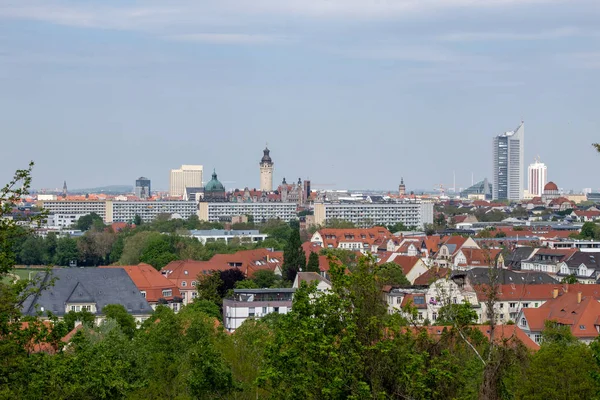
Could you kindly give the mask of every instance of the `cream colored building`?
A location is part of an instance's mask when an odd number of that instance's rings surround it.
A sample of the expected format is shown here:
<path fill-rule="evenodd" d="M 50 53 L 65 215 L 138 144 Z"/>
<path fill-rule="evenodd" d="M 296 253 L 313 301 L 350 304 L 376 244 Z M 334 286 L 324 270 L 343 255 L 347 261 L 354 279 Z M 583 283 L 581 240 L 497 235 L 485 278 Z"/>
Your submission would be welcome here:
<path fill-rule="evenodd" d="M 185 187 L 202 187 L 203 171 L 203 165 L 182 165 L 181 169 L 172 169 L 170 173 L 170 185 L 169 196 L 176 197 L 183 196 L 185 192 Z"/>
<path fill-rule="evenodd" d="M 270 151 L 267 147 L 263 150 L 264 154 L 260 162 L 260 190 L 263 192 L 273 192 L 273 174 L 274 164 L 270 156 Z"/>

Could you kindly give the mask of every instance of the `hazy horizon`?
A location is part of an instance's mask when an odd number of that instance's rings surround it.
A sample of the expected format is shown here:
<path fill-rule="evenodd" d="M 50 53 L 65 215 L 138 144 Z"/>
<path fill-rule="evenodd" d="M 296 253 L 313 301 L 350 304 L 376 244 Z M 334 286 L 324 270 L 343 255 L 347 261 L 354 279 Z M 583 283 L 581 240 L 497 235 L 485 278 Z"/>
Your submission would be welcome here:
<path fill-rule="evenodd" d="M 332 189 L 396 188 L 403 176 L 408 190 L 432 190 L 435 185 L 452 186 L 455 170 L 457 187 L 464 187 L 492 175 L 492 136 L 515 129 L 522 118 L 525 122 L 525 170 L 538 154 L 548 168 L 548 178 L 565 190 L 600 187 L 594 172 L 600 164 L 600 157 L 590 144 L 600 141 L 597 94 L 600 90 L 600 1 L 521 0 L 390 0 L 386 2 L 357 0 L 220 1 L 160 0 L 87 2 L 61 0 L 24 0 L 0 3 L 0 85 L 2 89 L 0 121 L 4 150 L 0 165 L 0 183 L 8 182 L 14 170 L 35 161 L 33 188 L 61 188 L 65 179 L 71 189 L 132 183 L 140 176 L 151 178 L 153 188 L 168 188 L 169 171 L 184 164 L 203 164 L 206 182 L 214 168 L 227 188 L 259 187 L 259 161 L 267 141 L 275 164 L 274 183 L 310 178 L 314 184 L 336 184 Z"/>

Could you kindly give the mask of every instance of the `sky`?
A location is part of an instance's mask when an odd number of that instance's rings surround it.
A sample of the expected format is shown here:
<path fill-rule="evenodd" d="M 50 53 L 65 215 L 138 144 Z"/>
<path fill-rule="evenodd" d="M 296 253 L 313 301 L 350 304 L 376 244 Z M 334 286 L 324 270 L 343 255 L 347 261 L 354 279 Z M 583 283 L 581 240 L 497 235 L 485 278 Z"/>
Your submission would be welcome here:
<path fill-rule="evenodd" d="M 396 190 L 402 176 L 409 190 L 431 190 L 437 185 L 452 186 L 454 173 L 458 188 L 492 175 L 492 136 L 515 129 L 524 119 L 526 166 L 538 155 L 548 166 L 548 178 L 564 189 L 600 188 L 598 173 L 600 158 L 590 144 L 600 140 L 600 1 L 596 0 L 161 0 L 0 0 L 0 182 L 7 182 L 15 170 L 34 160 L 34 188 L 61 188 L 65 179 L 70 189 L 133 183 L 138 176 L 150 177 L 154 189 L 168 189 L 169 170 L 184 164 L 203 164 L 206 181 L 214 168 L 227 188 L 259 187 L 259 161 L 267 142 L 275 165 L 275 183 L 309 178 L 317 188 Z"/>

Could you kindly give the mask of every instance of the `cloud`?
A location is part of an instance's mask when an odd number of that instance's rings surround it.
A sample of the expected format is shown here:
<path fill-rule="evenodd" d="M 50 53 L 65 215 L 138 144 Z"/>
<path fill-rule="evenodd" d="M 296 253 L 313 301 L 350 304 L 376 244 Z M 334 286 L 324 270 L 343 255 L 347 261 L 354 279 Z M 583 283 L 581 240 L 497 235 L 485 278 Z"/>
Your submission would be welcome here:
<path fill-rule="evenodd" d="M 286 38 L 274 35 L 254 34 L 222 33 L 197 33 L 195 34 L 184 34 L 167 36 L 168 39 L 180 41 L 220 44 L 262 44 L 279 42 L 287 40 Z"/>
<path fill-rule="evenodd" d="M 590 69 L 600 69 L 600 52 L 576 52 L 572 53 L 566 53 L 558 55 L 557 58 L 561 63 L 569 67 L 575 68 Z"/>
<path fill-rule="evenodd" d="M 198 0 L 172 0 L 168 2 L 156 0 L 144 0 L 141 6 L 117 6 L 118 2 L 83 2 L 79 0 L 20 0 L 8 4 L 0 5 L 0 18 L 25 19 L 43 21 L 55 24 L 79 27 L 139 30 L 173 28 L 179 25 L 208 24 L 230 24 L 242 23 L 248 18 L 276 16 L 325 19 L 338 19 L 346 22 L 397 18 L 421 12 L 432 13 L 455 8 L 517 7 L 528 4 L 555 3 L 561 0 L 283 0 L 222 0 L 218 1 Z"/>
<path fill-rule="evenodd" d="M 600 31 L 588 31 L 575 27 L 562 27 L 557 29 L 534 32 L 458 32 L 441 35 L 435 38 L 440 41 L 457 42 L 492 41 L 548 40 L 572 37 L 593 37 L 600 36 Z"/>

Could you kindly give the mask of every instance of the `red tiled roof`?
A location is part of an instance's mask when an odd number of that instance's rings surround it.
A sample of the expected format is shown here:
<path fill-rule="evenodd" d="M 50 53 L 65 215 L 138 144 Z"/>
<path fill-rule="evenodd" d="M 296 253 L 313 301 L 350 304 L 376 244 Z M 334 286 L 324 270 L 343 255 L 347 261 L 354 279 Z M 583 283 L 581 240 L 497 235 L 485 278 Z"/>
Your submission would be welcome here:
<path fill-rule="evenodd" d="M 529 349 L 534 351 L 539 349 L 539 346 L 522 330 L 516 325 L 495 325 L 494 334 L 495 339 L 493 340 L 498 344 L 506 343 L 507 345 L 511 345 L 515 343 L 515 341 L 519 341 Z M 450 326 L 426 326 L 414 328 L 413 330 L 425 330 L 430 335 L 435 335 L 433 336 L 441 335 L 444 329 L 449 330 L 453 328 Z M 470 327 L 478 330 L 489 339 L 491 332 L 489 325 L 474 325 Z"/>
<path fill-rule="evenodd" d="M 125 270 L 138 289 L 146 293 L 146 300 L 151 303 L 156 302 L 161 298 L 167 300 L 171 300 L 175 297 L 181 297 L 181 294 L 176 284 L 167 278 L 153 267 L 147 264 L 141 263 L 142 264 L 131 266 L 102 266 L 98 268 L 121 268 Z M 172 290 L 172 295 L 167 297 L 163 296 L 163 290 Z"/>
<path fill-rule="evenodd" d="M 554 320 L 560 324 L 569 326 L 574 336 L 581 338 L 598 337 L 598 332 L 596 328 L 597 321 L 600 314 L 600 303 L 597 296 L 581 295 L 581 302 L 578 302 L 578 292 L 569 289 L 569 292 L 560 294 L 557 298 L 546 301 L 543 305 L 538 308 L 527 308 L 523 309 L 523 313 L 527 321 L 531 331 L 543 331 L 545 320 Z"/>
<path fill-rule="evenodd" d="M 439 279 L 444 278 L 451 272 L 451 268 L 430 268 L 429 270 L 415 279 L 414 285 L 429 285 Z"/>
<path fill-rule="evenodd" d="M 398 265 L 402 268 L 404 275 L 406 276 L 420 260 L 420 258 L 415 256 L 408 256 L 398 255 L 392 259 L 392 262 Z"/>
<path fill-rule="evenodd" d="M 323 247 L 330 247 L 337 248 L 340 242 L 352 242 L 365 243 L 369 245 L 375 244 L 377 239 L 385 238 L 388 239 L 392 237 L 392 235 L 385 227 L 375 227 L 371 228 L 360 229 L 352 228 L 347 229 L 343 228 L 337 229 L 329 228 L 325 228 L 318 231 L 323 240 Z"/>
<path fill-rule="evenodd" d="M 544 300 L 548 300 L 553 298 L 553 290 L 557 289 L 559 294 L 567 292 L 582 292 L 584 296 L 600 297 L 600 284 L 537 284 L 533 285 L 521 284 L 504 284 L 499 286 L 499 290 L 498 297 L 500 301 L 521 301 Z M 474 288 L 480 301 L 484 301 L 487 297 L 485 293 L 486 285 L 479 285 Z"/>
<path fill-rule="evenodd" d="M 230 269 L 230 266 L 213 263 L 210 261 L 178 260 L 170 263 L 161 269 L 161 273 L 169 280 L 174 283 L 180 289 L 186 289 L 188 290 L 192 287 L 191 282 L 196 281 L 199 275 L 207 274 L 216 270 L 220 271 Z M 186 281 L 186 285 L 182 286 L 182 281 Z"/>

